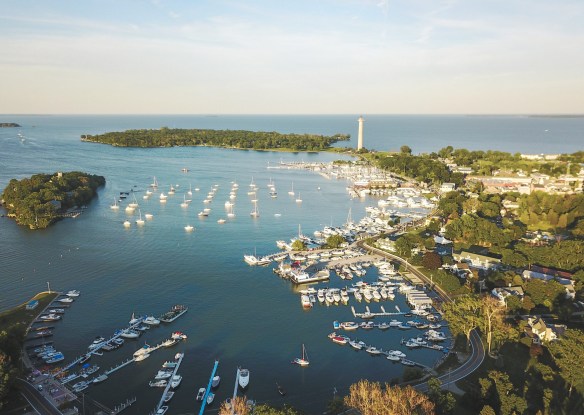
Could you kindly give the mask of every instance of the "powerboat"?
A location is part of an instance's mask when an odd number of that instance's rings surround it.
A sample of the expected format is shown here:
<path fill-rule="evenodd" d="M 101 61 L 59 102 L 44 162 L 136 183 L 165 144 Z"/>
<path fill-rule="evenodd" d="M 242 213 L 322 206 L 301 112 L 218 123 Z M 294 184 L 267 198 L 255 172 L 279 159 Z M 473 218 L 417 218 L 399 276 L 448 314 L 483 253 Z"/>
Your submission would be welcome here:
<path fill-rule="evenodd" d="M 146 353 L 139 355 L 135 357 L 134 356 L 134 361 L 136 362 L 145 360 L 146 359 L 151 355 L 147 353 Z"/>
<path fill-rule="evenodd" d="M 95 383 L 99 383 L 105 381 L 108 377 L 107 375 L 103 374 L 99 376 L 95 378 L 94 378 L 92 382 Z"/>
<path fill-rule="evenodd" d="M 196 398 L 197 401 L 202 401 L 204 397 L 206 390 L 205 388 L 200 388 L 198 391 Z"/>
<path fill-rule="evenodd" d="M 69 297 L 78 297 L 80 295 L 80 291 L 76 290 L 71 290 L 66 293 L 66 295 Z"/>
<path fill-rule="evenodd" d="M 157 410 L 156 415 L 163 415 L 167 412 L 169 407 L 167 406 L 162 406 L 161 408 Z"/>
<path fill-rule="evenodd" d="M 153 316 L 149 316 L 145 318 L 143 322 L 146 324 L 151 325 L 158 325 L 160 324 L 160 320 L 157 319 Z"/>
<path fill-rule="evenodd" d="M 163 380 L 151 381 L 149 382 L 149 386 L 152 387 L 166 387 L 167 383 L 168 383 L 167 380 L 161 379 Z"/>
<path fill-rule="evenodd" d="M 174 391 L 170 391 L 165 395 L 164 402 L 165 403 L 166 403 L 170 401 L 174 395 Z"/>
<path fill-rule="evenodd" d="M 120 335 L 120 336 L 124 338 L 133 339 L 137 338 L 140 336 L 140 332 L 130 329 L 124 329 Z"/>
<path fill-rule="evenodd" d="M 213 392 L 209 392 L 208 396 L 207 394 L 207 400 L 206 398 L 207 405 L 211 405 L 213 401 L 215 396 Z"/>
<path fill-rule="evenodd" d="M 215 388 L 219 386 L 220 382 L 220 376 L 217 375 L 213 377 L 212 382 L 212 388 Z"/>
<path fill-rule="evenodd" d="M 176 388 L 179 386 L 182 380 L 182 376 L 180 375 L 174 375 L 171 380 L 170 383 L 171 388 L 175 389 Z"/>
<path fill-rule="evenodd" d="M 240 369 L 239 372 L 238 382 L 240 387 L 244 390 L 248 385 L 249 381 L 250 373 L 248 369 Z"/>

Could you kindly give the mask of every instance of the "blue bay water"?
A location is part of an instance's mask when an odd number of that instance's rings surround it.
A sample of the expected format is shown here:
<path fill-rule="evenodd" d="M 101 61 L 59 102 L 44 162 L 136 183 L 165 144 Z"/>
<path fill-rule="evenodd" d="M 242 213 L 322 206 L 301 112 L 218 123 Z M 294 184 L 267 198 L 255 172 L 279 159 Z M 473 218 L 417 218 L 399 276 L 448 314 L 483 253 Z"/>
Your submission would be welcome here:
<path fill-rule="evenodd" d="M 146 341 L 154 345 L 178 329 L 190 335 L 188 341 L 170 350 L 158 350 L 148 359 L 120 370 L 104 383 L 86 390 L 90 396 L 110 407 L 136 395 L 138 401 L 128 414 L 148 413 L 160 398 L 160 390 L 146 386 L 161 364 L 180 350 L 187 352 L 181 371 L 184 381 L 170 404 L 169 414 L 193 413 L 198 408 L 194 401 L 197 389 L 206 383 L 215 358 L 219 358 L 223 382 L 217 394 L 220 401 L 231 395 L 237 365 L 252 370 L 248 397 L 276 405 L 288 402 L 310 413 L 321 413 L 335 388 L 345 394 L 349 385 L 361 378 L 384 381 L 401 376 L 403 366 L 331 343 L 326 336 L 332 329 L 332 320 L 351 320 L 350 307 L 318 307 L 304 312 L 293 287 L 273 274 L 270 268 L 250 268 L 241 260 L 244 253 L 275 253 L 275 240 L 288 239 L 298 232 L 298 224 L 306 234 L 330 224 L 341 225 L 351 207 L 354 219 L 363 216 L 366 205 L 376 205 L 376 200 L 350 200 L 343 180 L 330 180 L 309 171 L 267 169 L 281 161 L 329 161 L 342 157 L 334 154 L 260 152 L 204 148 L 129 149 L 80 142 L 79 135 L 134 128 L 157 128 L 162 127 L 235 129 L 324 134 L 351 133 L 352 141 L 338 145 L 356 145 L 356 116 L 1 116 L 0 121 L 17 121 L 23 128 L 0 130 L 0 185 L 3 189 L 11 178 L 26 177 L 39 172 L 80 170 L 105 176 L 108 182 L 84 214 L 41 231 L 32 231 L 0 217 L 0 261 L 1 277 L 0 309 L 6 309 L 45 289 L 48 281 L 55 290 L 80 289 L 82 294 L 55 329 L 54 343 L 69 359 L 81 354 L 96 335 L 106 336 L 127 323 L 132 312 L 159 315 L 178 302 L 189 306 L 189 312 L 171 325 L 152 330 L 140 339 L 93 361 L 105 369 L 127 358 Z M 444 146 L 550 153 L 581 151 L 584 120 L 499 117 L 434 117 L 366 116 L 365 147 L 394 150 L 407 143 L 417 152 L 435 151 Z M 127 217 L 133 222 L 137 216 L 109 209 L 118 192 L 134 190 L 142 213 L 152 213 L 155 217 L 142 228 L 123 229 L 122 223 Z M 385 349 L 396 348 L 404 332 L 356 332 L 358 337 Z M 156 195 L 146 201 L 141 198 L 155 175 L 162 191 L 167 192 L 171 184 L 180 186 L 163 206 Z M 235 205 L 236 218 L 221 226 L 215 221 L 224 216 L 232 180 L 241 185 Z M 216 183 L 219 187 L 208 219 L 197 218 L 206 194 Z M 252 206 L 247 190 L 252 178 L 259 187 L 259 219 L 249 217 Z M 408 358 L 430 365 L 440 356 L 436 351 L 408 351 Z M 289 363 L 298 353 L 305 342 L 312 364 L 304 370 Z M 200 188 L 188 209 L 179 207 L 189 186 Z M 270 179 L 275 182 L 280 197 L 271 200 L 266 186 Z M 287 193 L 292 185 L 304 200 L 300 206 Z M 276 380 L 289 391 L 284 399 L 277 394 Z M 193 234 L 183 231 L 187 223 L 197 227 Z M 346 285 L 334 277 L 329 286 Z M 403 297 L 398 296 L 394 304 L 404 307 Z M 374 280 L 374 272 L 364 279 Z"/>

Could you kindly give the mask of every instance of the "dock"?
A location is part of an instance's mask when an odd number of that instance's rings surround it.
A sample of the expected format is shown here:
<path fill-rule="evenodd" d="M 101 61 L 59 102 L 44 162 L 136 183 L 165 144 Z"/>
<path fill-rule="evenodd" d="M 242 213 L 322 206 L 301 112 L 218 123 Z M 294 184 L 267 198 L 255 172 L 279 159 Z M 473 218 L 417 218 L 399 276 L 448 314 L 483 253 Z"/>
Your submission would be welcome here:
<path fill-rule="evenodd" d="M 403 315 L 407 313 L 401 312 L 386 312 L 386 311 L 383 306 L 379 307 L 381 308 L 381 312 L 371 312 L 368 306 L 366 306 L 366 312 L 362 313 L 357 313 L 354 308 L 355 307 L 351 306 L 351 310 L 353 314 L 354 317 L 360 317 L 358 318 L 368 319 L 376 317 L 388 316 L 392 316 Z"/>
<path fill-rule="evenodd" d="M 212 382 L 213 378 L 214 377 L 219 364 L 219 360 L 215 360 L 214 366 L 210 376 L 206 391 L 202 401 L 201 407 L 199 413 L 199 415 L 203 415 L 206 404 L 207 397 L 209 394 L 212 386 Z M 239 375 L 239 370 L 238 373 Z"/>
<path fill-rule="evenodd" d="M 231 414 L 234 415 L 235 409 L 234 402 L 237 395 L 239 380 L 240 369 L 239 366 L 236 370 L 236 375 L 235 380 L 233 393 L 232 398 L 232 405 Z"/>
<path fill-rule="evenodd" d="M 163 405 L 168 392 L 170 389 L 172 380 L 176 374 L 184 357 L 184 353 L 180 353 L 179 360 L 178 358 L 177 364 L 174 368 L 172 375 L 169 379 L 169 380 L 162 394 L 161 398 L 156 407 L 156 411 L 158 411 Z"/>
<path fill-rule="evenodd" d="M 122 368 L 128 365 L 133 362 L 134 362 L 134 359 L 133 358 L 129 358 L 129 359 L 116 366 L 115 366 L 104 372 L 104 374 L 108 376 L 113 373 Z"/>

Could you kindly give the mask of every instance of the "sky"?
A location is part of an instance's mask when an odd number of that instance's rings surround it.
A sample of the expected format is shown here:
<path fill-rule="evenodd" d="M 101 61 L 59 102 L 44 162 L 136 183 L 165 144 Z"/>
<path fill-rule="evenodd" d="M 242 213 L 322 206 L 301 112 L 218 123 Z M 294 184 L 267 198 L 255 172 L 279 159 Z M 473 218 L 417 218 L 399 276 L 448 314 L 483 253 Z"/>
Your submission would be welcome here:
<path fill-rule="evenodd" d="M 82 0 L 3 0 L 0 18 L 0 114 L 422 114 L 584 114 L 584 0 L 308 0 Z"/>

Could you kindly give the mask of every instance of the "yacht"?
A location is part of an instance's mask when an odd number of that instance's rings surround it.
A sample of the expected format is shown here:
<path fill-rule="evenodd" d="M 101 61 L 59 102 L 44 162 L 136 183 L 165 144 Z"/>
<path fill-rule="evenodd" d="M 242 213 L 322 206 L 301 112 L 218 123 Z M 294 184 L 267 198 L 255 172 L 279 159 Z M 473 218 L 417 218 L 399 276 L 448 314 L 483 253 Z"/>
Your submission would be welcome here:
<path fill-rule="evenodd" d="M 117 201 L 114 197 L 114 204 L 109 207 L 113 210 L 119 210 L 119 204 L 118 206 Z"/>
<path fill-rule="evenodd" d="M 215 396 L 213 392 L 209 392 L 208 396 L 207 394 L 207 400 L 206 398 L 207 405 L 211 405 L 213 401 Z"/>
<path fill-rule="evenodd" d="M 69 297 L 78 297 L 80 295 L 80 291 L 76 290 L 71 290 L 66 293 L 66 295 Z"/>
<path fill-rule="evenodd" d="M 124 329 L 120 335 L 120 336 L 124 338 L 133 339 L 137 338 L 140 336 L 140 332 L 130 329 L 126 329 L 125 331 Z"/>
<path fill-rule="evenodd" d="M 153 214 L 149 213 L 146 213 L 145 216 L 145 218 L 149 220 L 153 218 Z"/>
<path fill-rule="evenodd" d="M 190 232 L 194 230 L 194 227 L 191 225 L 187 225 L 184 227 L 185 231 Z"/>
<path fill-rule="evenodd" d="M 160 324 L 160 320 L 157 319 L 153 316 L 149 316 L 145 318 L 143 322 L 146 324 L 151 325 L 158 325 Z"/>
<path fill-rule="evenodd" d="M 166 387 L 167 383 L 168 383 L 167 380 L 163 379 L 162 380 L 152 381 L 149 382 L 149 386 L 152 387 Z"/>
<path fill-rule="evenodd" d="M 103 374 L 99 376 L 95 378 L 94 378 L 92 382 L 95 383 L 99 383 L 106 380 L 108 377 L 107 375 Z"/>
<path fill-rule="evenodd" d="M 244 389 L 248 386 L 249 382 L 250 373 L 248 369 L 240 369 L 239 372 L 238 380 L 239 386 L 243 389 Z"/>

